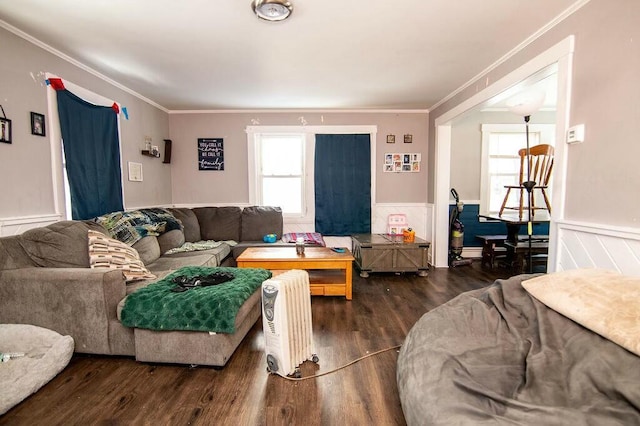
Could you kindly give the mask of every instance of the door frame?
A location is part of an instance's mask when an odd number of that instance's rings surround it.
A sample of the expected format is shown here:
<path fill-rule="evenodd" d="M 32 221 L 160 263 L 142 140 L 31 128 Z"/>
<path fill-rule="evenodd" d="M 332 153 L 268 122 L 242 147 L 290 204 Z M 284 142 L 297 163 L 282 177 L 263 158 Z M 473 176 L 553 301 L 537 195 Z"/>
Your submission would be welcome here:
<path fill-rule="evenodd" d="M 548 270 L 551 272 L 556 270 L 558 242 L 556 237 L 557 231 L 556 222 L 564 217 L 567 155 L 565 140 L 566 131 L 569 122 L 573 57 L 575 46 L 575 37 L 571 35 L 487 87 L 441 115 L 434 120 L 435 134 L 434 212 L 433 235 L 433 266 L 438 267 L 448 267 L 450 173 L 451 159 L 451 127 L 454 119 L 471 110 L 479 108 L 482 104 L 497 96 L 511 96 L 524 88 L 527 79 L 547 67 L 557 64 L 558 82 L 558 93 L 556 119 L 556 148 L 554 162 L 554 176 L 552 182 L 552 200 L 553 208 L 550 225 L 550 240 Z"/>

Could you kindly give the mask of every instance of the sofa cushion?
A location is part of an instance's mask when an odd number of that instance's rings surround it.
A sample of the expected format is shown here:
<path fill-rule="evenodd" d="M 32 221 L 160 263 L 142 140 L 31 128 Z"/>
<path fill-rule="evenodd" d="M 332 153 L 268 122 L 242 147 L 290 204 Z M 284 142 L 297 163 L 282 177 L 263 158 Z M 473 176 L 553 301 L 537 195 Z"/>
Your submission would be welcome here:
<path fill-rule="evenodd" d="M 166 255 L 162 256 L 157 260 L 148 266 L 148 269 L 157 276 L 159 277 L 167 275 L 167 272 L 171 272 L 182 267 L 193 266 L 214 267 L 218 266 L 218 262 L 217 257 L 209 250 L 200 252 L 180 253 L 172 255 Z M 127 286 L 127 293 L 130 293 L 130 286 Z"/>
<path fill-rule="evenodd" d="M 105 231 L 100 225 L 87 221 L 60 221 L 44 227 L 34 228 L 23 233 L 19 238 L 20 244 L 24 251 L 31 259 L 36 267 L 89 267 L 89 256 L 87 250 L 87 230 Z"/>
<path fill-rule="evenodd" d="M 241 215 L 242 211 L 240 207 L 232 206 L 226 206 L 224 207 L 208 207 L 194 208 L 193 210 L 198 219 L 200 225 L 201 239 L 206 240 L 224 241 L 227 240 L 240 241 Z"/>
<path fill-rule="evenodd" d="M 276 234 L 277 239 L 282 238 L 283 228 L 283 219 L 281 207 L 257 206 L 250 207 L 245 207 L 242 211 L 242 219 L 240 241 L 261 241 L 266 234 Z"/>
<path fill-rule="evenodd" d="M 100 232 L 88 230 L 89 263 L 91 268 L 98 268 L 117 269 L 122 271 L 127 282 L 135 281 L 150 278 L 156 278 L 145 267 L 135 249 L 119 241 L 108 237 Z"/>
<path fill-rule="evenodd" d="M 170 208 L 169 211 L 182 223 L 185 241 L 190 242 L 194 242 L 202 240 L 200 226 L 197 218 L 193 210 L 189 208 Z"/>
<path fill-rule="evenodd" d="M 158 237 L 149 235 L 134 243 L 132 247 L 136 250 L 140 258 L 145 265 L 147 265 L 153 262 L 159 258 L 161 254 L 160 246 L 158 241 Z"/>
<path fill-rule="evenodd" d="M 170 254 L 166 254 L 161 257 L 172 258 L 180 258 L 192 256 L 197 254 L 200 255 L 206 254 L 215 257 L 216 263 L 208 266 L 220 266 L 225 258 L 231 253 L 231 246 L 224 242 L 216 242 L 217 245 L 204 249 L 193 250 L 193 251 L 178 252 Z M 208 243 L 204 241 L 200 243 Z"/>
<path fill-rule="evenodd" d="M 180 247 L 185 243 L 185 233 L 181 230 L 173 230 L 160 235 L 157 237 L 159 245 L 161 255 L 165 253 L 169 250 Z"/>
<path fill-rule="evenodd" d="M 14 235 L 16 236 L 11 236 L 0 238 L 0 270 L 6 270 L 17 269 L 27 267 L 32 267 L 37 266 L 35 263 L 24 249 L 21 243 L 20 235 Z"/>

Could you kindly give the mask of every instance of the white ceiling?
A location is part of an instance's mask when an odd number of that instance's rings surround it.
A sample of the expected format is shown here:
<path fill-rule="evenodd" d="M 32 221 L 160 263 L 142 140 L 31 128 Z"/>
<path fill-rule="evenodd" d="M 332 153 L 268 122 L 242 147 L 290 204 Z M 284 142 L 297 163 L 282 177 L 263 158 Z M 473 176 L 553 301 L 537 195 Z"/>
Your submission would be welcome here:
<path fill-rule="evenodd" d="M 287 21 L 271 23 L 260 20 L 252 13 L 249 0 L 0 0 L 0 25 L 27 34 L 169 110 L 268 109 L 430 109 L 530 37 L 581 5 L 586 0 L 342 0 L 293 0 L 294 12 Z"/>

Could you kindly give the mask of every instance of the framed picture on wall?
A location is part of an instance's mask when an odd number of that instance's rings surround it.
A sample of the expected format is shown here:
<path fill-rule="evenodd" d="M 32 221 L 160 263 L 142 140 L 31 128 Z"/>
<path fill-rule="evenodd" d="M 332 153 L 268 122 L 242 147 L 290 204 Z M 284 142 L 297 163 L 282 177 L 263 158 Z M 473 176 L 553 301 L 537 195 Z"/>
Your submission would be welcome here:
<path fill-rule="evenodd" d="M 4 118 L 0 117 L 0 142 L 7 143 L 12 143 L 12 139 L 11 134 L 12 136 L 11 120 Z"/>
<path fill-rule="evenodd" d="M 31 112 L 31 132 L 33 135 L 44 136 L 46 135 L 45 122 L 45 116 L 42 114 Z"/>

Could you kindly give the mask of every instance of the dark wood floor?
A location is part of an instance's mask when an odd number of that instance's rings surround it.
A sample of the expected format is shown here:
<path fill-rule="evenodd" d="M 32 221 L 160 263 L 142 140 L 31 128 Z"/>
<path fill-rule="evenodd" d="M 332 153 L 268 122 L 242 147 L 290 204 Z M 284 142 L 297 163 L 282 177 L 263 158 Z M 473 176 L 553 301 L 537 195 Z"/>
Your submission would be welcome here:
<path fill-rule="evenodd" d="M 0 424 L 25 425 L 42 424 L 59 425 L 214 425 L 405 425 L 396 384 L 397 350 L 387 351 L 325 376 L 297 382 L 267 373 L 263 345 L 262 324 L 258 321 L 224 369 L 140 363 L 131 358 L 99 356 L 75 355 L 65 370 L 40 390 L 0 418 Z M 341 297 L 314 297 L 312 301 L 314 338 L 319 364 L 305 362 L 302 367 L 302 376 L 330 371 L 371 352 L 401 344 L 410 328 L 424 313 L 463 292 L 488 285 L 495 279 L 510 276 L 507 271 L 498 269 L 491 271 L 481 269 L 478 261 L 471 266 L 434 270 L 425 278 L 410 274 L 373 274 L 365 280 L 354 273 L 353 301 L 347 301 Z"/>

